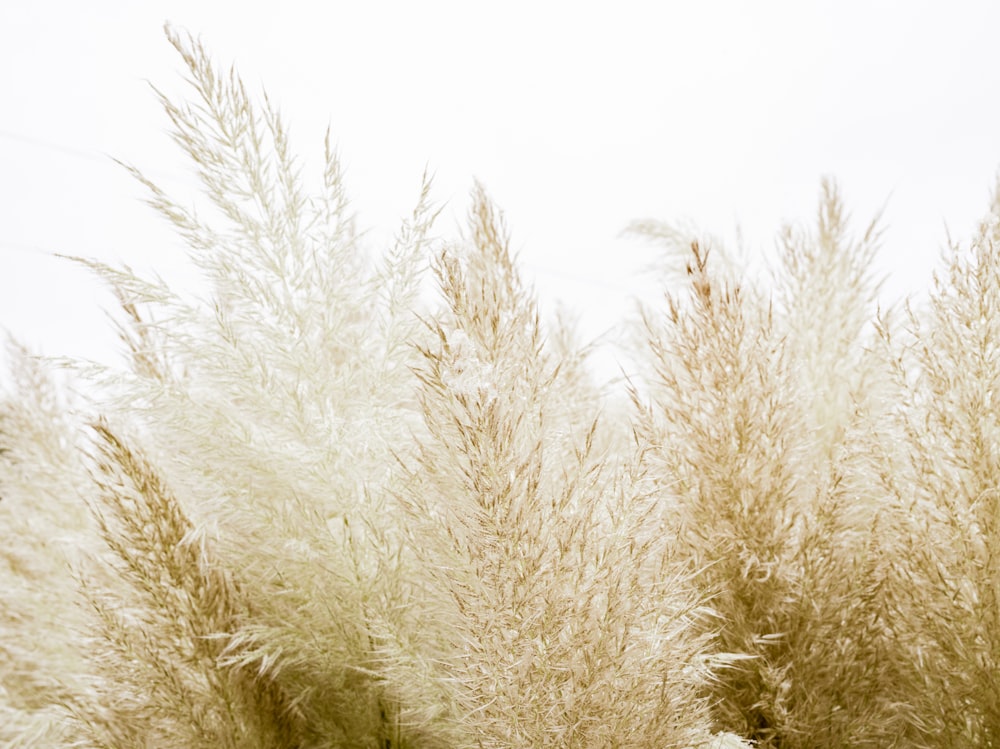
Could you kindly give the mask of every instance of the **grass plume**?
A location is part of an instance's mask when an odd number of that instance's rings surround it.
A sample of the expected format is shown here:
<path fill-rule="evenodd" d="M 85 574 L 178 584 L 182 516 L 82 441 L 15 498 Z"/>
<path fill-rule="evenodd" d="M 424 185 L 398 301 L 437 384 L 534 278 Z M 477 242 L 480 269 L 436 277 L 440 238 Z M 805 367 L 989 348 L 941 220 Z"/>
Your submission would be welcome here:
<path fill-rule="evenodd" d="M 661 302 L 642 307 L 633 349 L 639 373 L 618 392 L 592 378 L 587 352 L 565 319 L 545 319 L 512 254 L 502 212 L 476 183 L 466 227 L 454 241 L 440 237 L 430 177 L 420 180 L 414 207 L 387 248 L 371 247 L 349 200 L 340 158 L 327 135 L 316 180 L 306 179 L 286 124 L 269 97 L 253 97 L 233 69 L 222 73 L 196 38 L 168 29 L 190 84 L 188 101 L 154 90 L 203 193 L 190 204 L 169 195 L 133 165 L 125 168 L 148 189 L 148 203 L 176 230 L 205 286 L 199 295 L 81 258 L 118 296 L 115 323 L 127 358 L 124 367 L 75 366 L 59 374 L 12 343 L 13 388 L 0 400 L 0 741 L 13 747 L 260 747 L 298 749 L 698 748 L 995 747 L 1000 741 L 997 385 L 1000 380 L 1000 197 L 969 246 L 952 245 L 926 308 L 877 310 L 879 281 L 870 275 L 882 231 L 877 219 L 855 236 L 835 183 L 823 181 L 815 228 L 782 229 L 771 274 L 754 277 L 717 242 L 660 221 L 637 221 L 631 230 L 664 245 L 667 288 Z"/>

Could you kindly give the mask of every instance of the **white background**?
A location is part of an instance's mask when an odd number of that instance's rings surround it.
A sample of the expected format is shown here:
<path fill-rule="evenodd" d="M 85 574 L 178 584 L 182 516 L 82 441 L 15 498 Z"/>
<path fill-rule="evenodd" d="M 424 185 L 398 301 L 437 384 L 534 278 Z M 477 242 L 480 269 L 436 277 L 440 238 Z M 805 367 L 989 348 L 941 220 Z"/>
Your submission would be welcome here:
<path fill-rule="evenodd" d="M 993 2 L 622 2 L 377 2 L 275 2 L 10 0 L 0 3 L 0 325 L 39 352 L 114 360 L 116 343 L 101 311 L 113 303 L 88 273 L 52 253 L 81 255 L 153 270 L 179 285 L 191 282 L 182 247 L 141 199 L 143 192 L 111 157 L 134 163 L 169 191 L 191 192 L 195 183 L 178 149 L 172 145 L 149 82 L 170 93 L 185 93 L 179 58 L 163 36 L 164 21 L 199 35 L 217 62 L 235 65 L 254 94 L 263 87 L 280 104 L 303 162 L 316 164 L 328 124 L 346 164 L 348 188 L 375 244 L 385 243 L 415 202 L 424 166 L 436 174 L 434 198 L 445 206 L 438 232 L 453 236 L 466 211 L 473 178 L 480 179 L 505 212 L 524 271 L 547 306 L 559 299 L 581 315 L 585 332 L 598 333 L 626 314 L 631 295 L 649 291 L 636 273 L 651 258 L 647 246 L 620 233 L 636 217 L 689 222 L 734 243 L 737 225 L 750 252 L 767 253 L 782 222 L 813 223 L 822 175 L 835 176 L 859 231 L 883 205 L 885 232 L 881 269 L 890 274 L 887 297 L 925 287 L 947 233 L 965 240 L 987 209 L 1000 157 L 1000 66 L 995 53 L 1000 4 Z"/>

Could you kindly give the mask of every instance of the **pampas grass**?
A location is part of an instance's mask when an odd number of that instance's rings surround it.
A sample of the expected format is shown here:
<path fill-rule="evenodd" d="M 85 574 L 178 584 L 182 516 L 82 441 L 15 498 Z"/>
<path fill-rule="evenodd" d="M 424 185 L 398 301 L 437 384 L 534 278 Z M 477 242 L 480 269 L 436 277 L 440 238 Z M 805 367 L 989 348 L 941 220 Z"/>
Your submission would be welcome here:
<path fill-rule="evenodd" d="M 478 746 L 692 746 L 708 740 L 704 715 L 707 704 L 699 686 L 708 677 L 707 640 L 690 622 L 708 617 L 701 598 L 672 564 L 665 537 L 652 531 L 656 505 L 634 456 L 615 456 L 600 448 L 602 421 L 596 412 L 589 427 L 575 430 L 574 402 L 595 401 L 595 393 L 566 378 L 546 346 L 535 304 L 513 265 L 503 224 L 481 187 L 474 193 L 470 236 L 464 247 L 442 251 L 434 267 L 448 309 L 430 324 L 436 340 L 422 349 L 420 402 L 427 428 L 407 498 L 415 545 L 434 583 L 447 591 L 454 614 L 454 634 L 464 654 L 447 672 L 461 687 L 461 713 L 475 717 L 469 728 Z"/>
<path fill-rule="evenodd" d="M 94 532 L 81 495 L 88 477 L 81 453 L 80 424 L 73 414 L 74 404 L 63 384 L 24 348 L 11 341 L 8 346 L 16 397 L 6 397 L 0 405 L 0 676 L 0 744 L 13 747 L 57 745 L 65 736 L 65 714 L 58 706 L 83 688 L 85 646 L 79 641 L 83 611 L 76 604 L 75 588 L 69 570 Z"/>
<path fill-rule="evenodd" d="M 1000 741 L 997 479 L 1000 275 L 997 205 L 969 246 L 950 246 L 927 308 L 877 310 L 878 280 L 870 275 L 881 231 L 876 219 L 856 235 L 833 181 L 822 183 L 815 228 L 784 228 L 769 275 L 753 277 L 717 242 L 657 221 L 637 221 L 632 230 L 664 245 L 665 297 L 640 309 L 633 348 L 636 372 L 622 392 L 594 380 L 570 321 L 545 318 L 510 249 L 510 233 L 483 185 L 474 185 L 467 225 L 455 240 L 441 239 L 429 176 L 415 186 L 415 207 L 384 252 L 368 246 L 351 207 L 338 155 L 327 136 L 315 185 L 304 178 L 287 127 L 269 98 L 253 98 L 234 71 L 220 72 L 197 39 L 168 30 L 191 85 L 189 102 L 157 92 L 174 139 L 202 183 L 202 196 L 191 205 L 174 199 L 132 165 L 125 168 L 147 188 L 151 207 L 176 229 L 205 285 L 199 296 L 82 258 L 120 300 L 115 322 L 128 363 L 118 368 L 76 364 L 61 372 L 14 346 L 11 389 L 0 404 L 0 744 L 22 747 L 540 747 L 993 747 Z"/>
<path fill-rule="evenodd" d="M 922 677 L 914 667 L 911 636 L 914 611 L 907 540 L 896 531 L 906 514 L 880 488 L 879 446 L 898 437 L 887 419 L 888 368 L 873 347 L 874 284 L 867 276 L 878 234 L 874 221 L 858 241 L 852 240 L 835 186 L 824 183 L 816 233 L 786 229 L 780 237 L 776 300 L 726 258 L 715 264 L 712 249 L 693 240 L 685 249 L 682 235 L 643 221 L 637 231 L 661 242 L 684 268 L 687 290 L 668 293 L 663 309 L 643 309 L 642 322 L 648 361 L 645 387 L 632 386 L 638 433 L 650 447 L 651 472 L 658 477 L 678 553 L 687 558 L 723 620 L 718 642 L 723 652 L 746 656 L 722 671 L 714 688 L 716 726 L 770 747 L 922 745 L 935 735 L 920 715 Z"/>
<path fill-rule="evenodd" d="M 926 309 L 907 309 L 903 323 L 883 322 L 882 335 L 891 359 L 902 406 L 894 412 L 896 430 L 906 438 L 907 451 L 897 453 L 882 477 L 888 490 L 910 513 L 906 529 L 916 601 L 911 620 L 918 624 L 919 662 L 929 704 L 924 705 L 923 718 L 941 735 L 941 746 L 994 746 L 1000 739 L 1000 684 L 997 680 L 1000 601 L 997 597 L 1000 568 L 997 564 L 998 421 L 995 395 L 1000 376 L 998 313 L 1000 278 L 997 251 L 1000 190 L 996 192 L 990 213 L 967 248 L 953 242 L 945 254 L 945 271 L 937 276 Z"/>

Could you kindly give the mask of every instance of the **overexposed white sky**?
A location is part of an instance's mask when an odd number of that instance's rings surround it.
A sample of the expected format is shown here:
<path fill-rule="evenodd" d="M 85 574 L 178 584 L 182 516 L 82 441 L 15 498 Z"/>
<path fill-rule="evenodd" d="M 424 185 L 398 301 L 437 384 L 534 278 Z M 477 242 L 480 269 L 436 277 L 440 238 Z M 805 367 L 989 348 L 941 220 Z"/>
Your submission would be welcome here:
<path fill-rule="evenodd" d="M 452 236 L 466 212 L 471 181 L 478 177 L 505 212 L 526 275 L 547 305 L 561 299 L 594 334 L 622 318 L 631 296 L 649 284 L 635 274 L 650 258 L 650 249 L 620 231 L 636 217 L 685 221 L 733 242 L 738 224 L 749 251 L 767 251 L 784 221 L 813 223 L 821 176 L 836 177 L 858 230 L 884 205 L 883 268 L 892 275 L 887 294 L 925 287 L 946 235 L 965 238 L 985 211 L 1000 161 L 1000 72 L 995 53 L 1000 4 L 993 2 L 780 1 L 633 2 L 361 0 L 342 2 L 6 0 L 0 8 L 0 325 L 41 353 L 113 360 L 116 343 L 102 311 L 113 302 L 88 273 L 52 254 L 82 255 L 152 270 L 181 285 L 189 278 L 181 244 L 142 201 L 143 192 L 111 157 L 134 163 L 169 191 L 191 192 L 195 179 L 173 143 L 148 82 L 170 93 L 183 93 L 181 62 L 162 34 L 165 21 L 200 36 L 218 64 L 235 66 L 255 94 L 263 87 L 281 107 L 303 162 L 321 159 L 323 131 L 329 125 L 347 166 L 347 186 L 374 241 L 387 241 L 415 202 L 424 166 L 436 174 L 434 197 L 445 206 L 438 232 Z"/>

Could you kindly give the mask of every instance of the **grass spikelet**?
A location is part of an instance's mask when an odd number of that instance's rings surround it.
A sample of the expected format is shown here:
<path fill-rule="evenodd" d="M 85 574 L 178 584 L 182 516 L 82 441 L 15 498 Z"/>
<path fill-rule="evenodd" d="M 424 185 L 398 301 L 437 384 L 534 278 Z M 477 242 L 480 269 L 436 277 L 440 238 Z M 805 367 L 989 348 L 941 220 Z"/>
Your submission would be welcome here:
<path fill-rule="evenodd" d="M 234 71 L 220 76 L 197 40 L 168 33 L 187 66 L 198 103 L 179 104 L 160 94 L 178 142 L 198 172 L 209 200 L 208 213 L 180 206 L 134 169 L 132 173 L 150 189 L 152 205 L 179 231 L 210 289 L 205 300 L 180 298 L 156 282 L 141 281 L 126 271 L 97 267 L 119 296 L 124 314 L 123 339 L 132 352 L 132 372 L 106 377 L 111 394 L 105 405 L 141 432 L 160 473 L 179 496 L 200 498 L 184 506 L 191 525 L 215 538 L 213 549 L 222 568 L 239 570 L 244 589 L 253 591 L 254 614 L 231 632 L 217 663 L 279 683 L 313 733 L 338 746 L 434 744 L 447 709 L 425 663 L 435 638 L 416 635 L 427 623 L 413 592 L 391 502 L 397 458 L 408 454 L 411 430 L 418 424 L 412 382 L 413 340 L 419 340 L 419 287 L 436 213 L 425 174 L 416 208 L 381 261 L 373 264 L 359 244 L 338 158 L 327 137 L 321 185 L 309 192 L 291 154 L 287 130 L 268 100 L 256 105 Z M 408 672 L 407 685 L 424 684 L 424 693 L 403 705 L 380 673 L 383 658 Z"/>
<path fill-rule="evenodd" d="M 776 731 L 779 683 L 770 678 L 770 654 L 783 632 L 793 575 L 790 565 L 794 525 L 797 515 L 793 475 L 786 459 L 789 410 L 782 395 L 783 361 L 770 310 L 750 287 L 717 279 L 710 267 L 710 250 L 693 241 L 686 262 L 689 285 L 686 299 L 669 295 L 664 314 L 645 311 L 644 320 L 655 379 L 650 383 L 651 399 L 647 406 L 638 391 L 634 391 L 641 439 L 652 447 L 647 453 L 651 472 L 658 477 L 670 526 L 693 569 L 701 570 L 701 581 L 722 618 L 719 645 L 722 652 L 755 656 L 720 673 L 716 717 L 719 727 L 765 743 Z"/>
<path fill-rule="evenodd" d="M 105 573 L 82 574 L 83 590 L 95 615 L 95 632 L 90 655 L 95 675 L 90 691 L 70 705 L 78 719 L 82 745 L 100 747 L 299 747 L 306 738 L 293 706 L 273 683 L 249 670 L 221 666 L 220 658 L 234 629 L 249 615 L 250 606 L 237 580 L 215 559 L 209 539 L 198 533 L 152 466 L 102 422 L 94 426 L 98 442 L 95 517 L 109 554 Z"/>
<path fill-rule="evenodd" d="M 876 454 L 881 433 L 874 424 L 885 408 L 878 398 L 885 391 L 877 357 L 864 349 L 865 316 L 874 292 L 865 278 L 877 235 L 872 225 L 859 243 L 850 242 L 836 188 L 825 184 L 817 234 L 783 234 L 782 303 L 778 310 L 750 279 L 733 277 L 731 263 L 716 272 L 708 249 L 693 241 L 685 263 L 688 282 L 687 295 L 668 294 L 665 311 L 645 310 L 643 320 L 651 359 L 648 402 L 638 386 L 633 386 L 638 440 L 650 446 L 646 454 L 681 556 L 688 558 L 721 616 L 719 645 L 723 652 L 750 655 L 721 672 L 715 690 L 717 727 L 750 738 L 760 745 L 790 747 L 884 745 L 926 737 L 913 722 L 912 687 L 917 683 L 903 639 L 912 630 L 898 618 L 907 600 L 901 560 L 906 545 L 881 530 L 895 523 L 895 509 L 881 507 Z M 831 333 L 825 337 L 803 327 L 802 316 L 825 283 L 832 287 L 817 324 Z"/>
<path fill-rule="evenodd" d="M 921 716 L 940 736 L 938 746 L 992 746 L 1000 740 L 1000 684 L 996 679 L 1000 662 L 1000 587 L 1000 564 L 997 559 L 1000 426 L 995 400 L 1000 378 L 1000 262 L 996 248 L 1000 233 L 996 198 L 993 211 L 967 249 L 953 242 L 947 253 L 945 274 L 937 275 L 926 311 L 909 310 L 906 329 L 884 323 L 882 329 L 902 396 L 894 420 L 909 449 L 882 475 L 890 493 L 907 506 L 911 519 L 907 525 L 911 573 L 919 592 L 912 615 L 920 637 L 916 641 L 927 698 Z"/>
<path fill-rule="evenodd" d="M 706 642 L 690 635 L 690 621 L 704 615 L 686 582 L 668 567 L 660 536 L 647 526 L 652 504 L 642 490 L 635 463 L 617 462 L 595 448 L 597 421 L 582 436 L 563 432 L 558 411 L 561 375 L 543 340 L 535 303 L 513 267 L 503 222 L 480 186 L 473 197 L 468 245 L 440 254 L 434 269 L 449 310 L 431 323 L 436 342 L 422 349 L 420 400 L 427 429 L 407 499 L 417 548 L 434 550 L 425 563 L 454 606 L 458 657 L 448 669 L 476 746 L 689 746 L 708 739 L 700 689 L 709 672 L 703 666 Z"/>
<path fill-rule="evenodd" d="M 47 365 L 18 343 L 7 342 L 15 391 L 0 398 L 0 744 L 11 747 L 56 745 L 66 734 L 61 703 L 82 688 L 81 674 L 85 673 L 83 648 L 76 636 L 82 620 L 75 604 L 75 587 L 69 566 L 96 538 L 80 494 L 87 476 L 75 435 L 78 422 L 69 410 L 76 406 Z"/>

